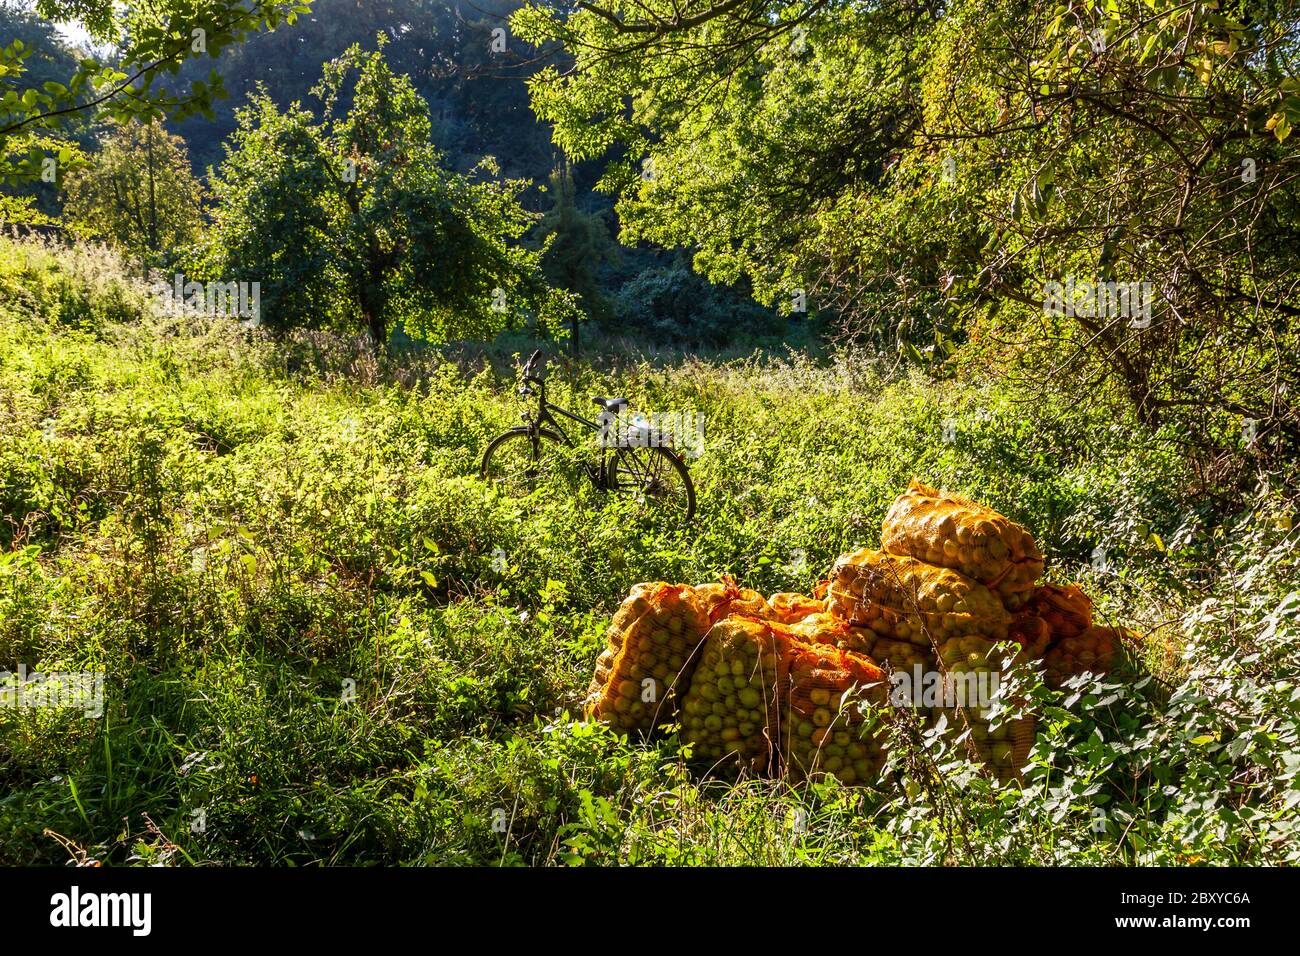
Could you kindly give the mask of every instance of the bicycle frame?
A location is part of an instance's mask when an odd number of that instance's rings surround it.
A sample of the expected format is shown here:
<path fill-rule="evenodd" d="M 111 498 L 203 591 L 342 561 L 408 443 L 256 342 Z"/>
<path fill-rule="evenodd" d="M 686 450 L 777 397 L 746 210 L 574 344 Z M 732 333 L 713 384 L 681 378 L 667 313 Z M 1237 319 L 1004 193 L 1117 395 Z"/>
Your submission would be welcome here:
<path fill-rule="evenodd" d="M 538 409 L 536 418 L 528 418 L 529 432 L 539 430 L 545 424 L 551 425 L 570 447 L 575 445 L 564 430 L 559 420 L 555 418 L 552 412 L 557 412 L 569 419 L 582 425 L 591 430 L 598 432 L 602 429 L 600 425 L 547 401 L 545 383 L 534 380 L 535 387 L 538 395 Z"/>
<path fill-rule="evenodd" d="M 543 427 L 549 425 L 567 447 L 573 448 L 577 447 L 577 443 L 571 439 L 561 423 L 551 412 L 555 412 L 591 430 L 599 433 L 603 429 L 599 424 L 550 402 L 546 399 L 546 385 L 544 380 L 530 377 L 524 380 L 524 387 L 535 390 L 538 400 L 536 416 L 524 415 L 528 433 L 535 444 Z M 588 477 L 598 489 L 604 489 L 606 485 L 606 477 L 609 457 L 609 448 L 603 448 L 600 456 L 599 469 L 594 473 L 587 471 Z"/>

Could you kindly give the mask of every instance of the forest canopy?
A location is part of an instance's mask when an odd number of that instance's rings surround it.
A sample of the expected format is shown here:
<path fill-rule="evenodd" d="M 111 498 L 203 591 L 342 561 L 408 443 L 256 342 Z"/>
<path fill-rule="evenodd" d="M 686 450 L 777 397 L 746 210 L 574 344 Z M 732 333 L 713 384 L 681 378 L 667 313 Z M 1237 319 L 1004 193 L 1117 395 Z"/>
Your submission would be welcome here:
<path fill-rule="evenodd" d="M 1179 420 L 1202 439 L 1243 419 L 1260 422 L 1265 448 L 1296 448 L 1300 435 L 1291 395 L 1296 387 L 1297 157 L 1293 127 L 1300 117 L 1295 0 L 1231 3 L 1118 0 L 1089 4 L 1016 0 L 759 2 L 739 0 L 545 2 L 429 0 L 243 5 L 220 0 L 142 8 L 117 22 L 106 5 L 40 2 L 39 14 L 82 21 L 90 36 L 113 44 L 111 54 L 85 59 L 52 36 L 45 19 L 6 7 L 5 154 L 22 196 L 4 200 L 11 221 L 25 204 L 58 224 L 63 201 L 38 175 L 52 161 L 80 192 L 106 173 L 78 174 L 91 153 L 108 162 L 106 123 L 166 121 L 184 140 L 211 221 L 225 223 L 219 238 L 150 256 L 248 275 L 264 266 L 240 256 L 232 162 L 253 115 L 293 120 L 329 135 L 324 104 L 313 95 L 322 67 L 382 34 L 385 68 L 409 87 L 442 178 L 465 183 L 489 168 L 531 218 L 500 233 L 515 258 L 541 254 L 542 276 L 605 329 L 672 342 L 723 343 L 731 335 L 779 342 L 788 316 L 943 374 L 962 361 L 991 362 L 1078 397 L 1103 397 L 1152 426 Z M 280 302 L 279 325 L 380 325 L 355 290 L 323 299 L 314 280 Z M 417 328 L 416 313 L 464 311 L 467 301 L 424 279 L 382 296 L 408 308 L 382 324 Z M 279 260 L 282 276 L 348 275 L 347 257 L 296 239 L 299 256 Z M 425 323 L 428 334 L 492 334 L 499 322 Z M 577 318 L 565 307 L 542 326 L 579 342 Z M 81 234 L 113 235 L 122 228 L 75 215 Z M 680 273 L 683 259 L 704 279 L 698 289 Z M 412 251 L 425 240 L 385 238 Z M 352 108 L 347 88 L 336 110 Z"/>
<path fill-rule="evenodd" d="M 1037 375 L 1087 394 L 1109 379 L 1143 421 L 1154 424 L 1194 407 L 1267 421 L 1270 432 L 1294 448 L 1300 437 L 1291 397 L 1296 387 L 1297 177 L 1300 166 L 1291 129 L 1300 118 L 1295 2 L 1188 3 L 1175 0 L 1111 0 L 1098 4 L 995 0 L 761 3 L 750 0 L 595 0 L 567 12 L 531 5 L 511 22 L 529 42 L 562 44 L 575 66 L 545 68 L 530 82 L 534 106 L 568 154 L 579 160 L 619 152 L 600 184 L 616 196 L 623 239 L 692 248 L 695 267 L 717 282 L 749 278 L 761 300 L 788 311 L 803 302 L 834 313 L 843 332 L 904 350 L 920 361 L 942 361 L 959 343 L 977 340 L 1030 362 Z M 1124 292 L 1131 285 L 1149 295 L 1140 315 L 1086 305 L 1088 294 Z M 1068 282 L 1082 300 L 1045 309 L 1049 284 Z"/>

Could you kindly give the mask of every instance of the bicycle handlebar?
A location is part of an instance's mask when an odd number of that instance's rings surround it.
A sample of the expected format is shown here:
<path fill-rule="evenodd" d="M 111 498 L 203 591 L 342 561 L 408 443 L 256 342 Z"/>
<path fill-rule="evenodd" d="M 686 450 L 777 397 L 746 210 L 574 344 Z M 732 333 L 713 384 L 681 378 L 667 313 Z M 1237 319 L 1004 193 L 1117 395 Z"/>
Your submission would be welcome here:
<path fill-rule="evenodd" d="M 541 358 L 541 349 L 536 349 L 529 358 L 523 369 L 522 376 L 525 381 L 530 380 L 540 381 L 540 374 L 534 371 L 534 367 Z"/>

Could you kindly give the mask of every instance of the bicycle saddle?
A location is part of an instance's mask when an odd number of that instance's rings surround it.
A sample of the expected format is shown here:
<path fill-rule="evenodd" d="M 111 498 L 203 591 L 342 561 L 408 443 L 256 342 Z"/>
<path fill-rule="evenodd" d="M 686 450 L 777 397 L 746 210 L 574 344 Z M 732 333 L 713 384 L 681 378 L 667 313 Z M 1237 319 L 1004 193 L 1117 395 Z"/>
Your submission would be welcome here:
<path fill-rule="evenodd" d="M 593 397 L 594 403 L 606 410 L 611 411 L 616 411 L 628 405 L 630 400 L 625 397 L 606 398 L 602 397 Z"/>

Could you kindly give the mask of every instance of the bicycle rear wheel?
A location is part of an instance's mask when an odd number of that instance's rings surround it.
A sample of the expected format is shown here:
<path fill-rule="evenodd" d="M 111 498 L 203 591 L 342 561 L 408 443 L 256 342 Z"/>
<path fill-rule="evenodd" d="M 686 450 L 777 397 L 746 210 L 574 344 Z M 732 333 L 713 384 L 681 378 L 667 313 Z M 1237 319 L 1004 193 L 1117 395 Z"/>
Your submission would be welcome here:
<path fill-rule="evenodd" d="M 684 463 L 668 449 L 656 447 L 615 448 L 607 464 L 607 486 L 613 492 L 628 496 L 651 508 L 671 525 L 681 526 L 690 522 L 695 512 L 696 500 L 694 487 Z"/>

